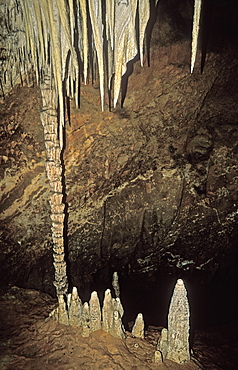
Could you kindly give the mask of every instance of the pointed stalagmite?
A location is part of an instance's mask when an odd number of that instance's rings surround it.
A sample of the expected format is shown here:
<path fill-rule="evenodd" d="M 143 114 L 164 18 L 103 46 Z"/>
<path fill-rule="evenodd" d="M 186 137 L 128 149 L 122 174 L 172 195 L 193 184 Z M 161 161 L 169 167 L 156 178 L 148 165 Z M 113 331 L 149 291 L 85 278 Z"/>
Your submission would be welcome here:
<path fill-rule="evenodd" d="M 114 308 L 112 298 L 110 289 L 107 289 L 105 292 L 103 304 L 102 313 L 102 329 L 107 332 L 110 332 L 110 328 L 112 327 L 113 317 Z"/>
<path fill-rule="evenodd" d="M 69 323 L 68 313 L 67 310 L 65 300 L 63 295 L 59 295 L 58 298 L 58 305 L 59 303 L 58 310 L 58 322 L 61 324 L 68 325 Z"/>
<path fill-rule="evenodd" d="M 144 322 L 142 313 L 139 313 L 136 318 L 135 323 L 132 329 L 132 335 L 135 337 L 139 338 L 144 339 Z"/>
<path fill-rule="evenodd" d="M 113 303 L 113 307 L 114 311 L 118 311 L 121 318 L 123 317 L 124 313 L 124 309 L 122 305 L 121 301 L 119 297 L 115 298 L 112 299 Z"/>
<path fill-rule="evenodd" d="M 162 351 L 163 359 L 168 359 L 180 364 L 186 363 L 190 361 L 189 340 L 189 326 L 190 314 L 189 305 L 187 297 L 187 292 L 182 279 L 178 279 L 174 289 L 170 304 L 168 318 L 168 330 L 164 329 L 160 341 L 158 345 L 158 349 Z M 167 337 L 167 346 L 166 343 L 166 335 Z"/>
<path fill-rule="evenodd" d="M 81 333 L 83 337 L 89 337 L 90 333 L 90 315 L 88 302 L 86 302 L 83 304 L 82 313 L 82 333 Z"/>
<path fill-rule="evenodd" d="M 110 334 L 115 337 L 123 339 L 125 339 L 125 329 L 124 329 L 120 315 L 118 311 L 114 311 L 113 316 L 113 320 L 112 327 L 110 331 Z"/>
<path fill-rule="evenodd" d="M 163 357 L 163 359 L 165 359 L 167 355 L 168 345 L 168 330 L 165 328 L 163 328 L 161 332 L 161 335 L 158 343 L 157 350 L 159 350 L 161 353 Z"/>
<path fill-rule="evenodd" d="M 97 293 L 95 290 L 93 293 L 92 291 L 91 297 L 89 302 L 90 312 L 90 331 L 93 332 L 101 329 L 101 311 L 100 304 Z"/>
<path fill-rule="evenodd" d="M 76 326 L 81 326 L 82 314 L 82 304 L 81 300 L 78 295 L 77 289 L 78 288 L 74 287 L 73 288 L 69 304 L 68 303 L 69 321 L 69 325 Z"/>

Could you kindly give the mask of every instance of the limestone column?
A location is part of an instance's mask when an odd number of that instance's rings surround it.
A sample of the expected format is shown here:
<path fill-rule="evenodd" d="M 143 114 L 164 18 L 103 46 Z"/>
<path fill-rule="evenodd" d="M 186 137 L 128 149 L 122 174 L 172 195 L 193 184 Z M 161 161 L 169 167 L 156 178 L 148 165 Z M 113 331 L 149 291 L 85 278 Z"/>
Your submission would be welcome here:
<path fill-rule="evenodd" d="M 65 216 L 64 212 L 65 206 L 63 202 L 62 170 L 62 165 L 61 158 L 62 152 L 59 141 L 58 132 L 58 127 L 56 95 L 51 85 L 50 77 L 45 79 L 44 84 L 41 85 L 41 89 L 43 106 L 41 114 L 41 121 L 43 126 L 46 151 L 46 170 L 49 181 L 51 191 L 50 200 L 52 228 L 53 250 L 53 262 L 55 270 L 55 275 L 54 284 L 56 288 L 57 296 L 67 294 L 68 284 L 66 272 L 66 268 L 64 244 L 64 224 Z"/>

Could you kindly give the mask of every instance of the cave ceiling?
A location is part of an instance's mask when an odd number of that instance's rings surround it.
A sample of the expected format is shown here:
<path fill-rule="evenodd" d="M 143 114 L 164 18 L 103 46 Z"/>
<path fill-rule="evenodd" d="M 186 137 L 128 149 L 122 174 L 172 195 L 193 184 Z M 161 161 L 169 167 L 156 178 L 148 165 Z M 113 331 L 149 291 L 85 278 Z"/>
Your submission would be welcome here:
<path fill-rule="evenodd" d="M 54 271 L 53 267 L 52 206 L 52 187 L 45 163 L 49 155 L 45 138 L 50 124 L 42 124 L 42 117 L 50 116 L 56 130 L 50 134 L 55 135 L 60 154 L 56 159 L 63 169 L 61 189 L 65 214 L 63 235 L 69 283 L 78 286 L 90 285 L 96 277 L 107 281 L 112 271 L 117 270 L 120 274 L 148 284 L 159 276 L 166 274 L 178 277 L 193 276 L 201 280 L 235 269 L 237 261 L 237 242 L 238 122 L 237 28 L 236 24 L 237 6 L 235 2 L 208 2 L 203 6 L 198 53 L 191 61 L 191 53 L 194 5 L 193 1 L 162 0 L 157 2 L 140 2 L 136 13 L 137 1 L 121 2 L 121 6 L 131 6 L 130 13 L 125 12 L 124 19 L 128 16 L 127 30 L 119 17 L 113 20 L 112 2 L 102 2 L 111 11 L 105 14 L 95 1 L 63 1 L 64 6 L 58 7 L 59 1 L 11 1 L 12 7 L 0 1 L 2 38 L 1 59 L 1 179 L 1 279 L 4 284 L 11 283 L 41 289 L 53 294 Z M 114 24 L 122 38 L 112 38 Z M 47 114 L 48 107 L 57 114 Z M 30 18 L 33 13 L 39 18 Z"/>

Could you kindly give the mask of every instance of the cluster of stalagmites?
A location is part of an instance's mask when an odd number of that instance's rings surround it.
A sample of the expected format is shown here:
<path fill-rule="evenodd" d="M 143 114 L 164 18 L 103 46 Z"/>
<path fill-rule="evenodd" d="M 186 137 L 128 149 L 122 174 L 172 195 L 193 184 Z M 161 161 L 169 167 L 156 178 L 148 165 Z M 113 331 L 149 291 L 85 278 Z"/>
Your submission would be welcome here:
<path fill-rule="evenodd" d="M 50 313 L 50 317 L 62 324 L 81 328 L 81 333 L 83 337 L 87 337 L 93 332 L 101 329 L 109 333 L 113 336 L 122 339 L 126 339 L 126 333 L 122 321 L 124 310 L 119 297 L 113 298 L 110 289 L 105 290 L 103 305 L 101 308 L 98 296 L 96 291 L 92 292 L 89 302 L 82 303 L 78 295 L 77 288 L 73 287 L 72 294 L 67 294 L 67 299 L 62 295 L 58 295 L 58 307 Z M 190 362 L 189 337 L 190 315 L 186 289 L 182 280 L 180 278 L 176 283 L 170 304 L 168 318 L 168 329 L 163 328 L 155 352 L 154 363 L 160 363 L 167 359 L 180 364 Z M 132 336 L 138 338 L 145 339 L 145 326 L 142 313 L 138 313 L 132 331 Z M 113 281 L 113 286 L 115 294 L 119 292 L 118 275 L 114 272 Z"/>
<path fill-rule="evenodd" d="M 51 312 L 50 317 L 62 324 L 79 327 L 81 328 L 81 333 L 83 337 L 88 337 L 93 332 L 102 329 L 115 337 L 125 339 L 125 330 L 122 321 L 124 310 L 119 297 L 113 298 L 110 289 L 106 289 L 104 298 L 102 310 L 101 308 L 98 296 L 96 291 L 92 292 L 89 302 L 82 303 L 82 302 L 78 295 L 77 288 L 73 287 L 72 294 L 68 294 L 66 302 L 63 295 L 58 296 L 58 307 Z"/>

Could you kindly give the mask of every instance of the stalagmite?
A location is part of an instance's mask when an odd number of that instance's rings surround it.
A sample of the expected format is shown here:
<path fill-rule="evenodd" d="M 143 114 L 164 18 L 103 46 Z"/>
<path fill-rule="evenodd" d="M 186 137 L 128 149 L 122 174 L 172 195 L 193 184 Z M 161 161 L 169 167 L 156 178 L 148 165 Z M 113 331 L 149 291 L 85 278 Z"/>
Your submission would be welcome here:
<path fill-rule="evenodd" d="M 132 329 L 132 335 L 135 337 L 139 338 L 144 339 L 144 322 L 142 313 L 139 313 L 136 318 L 135 323 Z"/>
<path fill-rule="evenodd" d="M 82 316 L 82 304 L 81 300 L 78 295 L 78 292 L 76 287 L 73 287 L 73 288 L 70 300 L 68 307 L 69 317 L 69 325 L 76 326 L 81 326 Z"/>
<path fill-rule="evenodd" d="M 163 359 L 165 359 L 167 355 L 168 347 L 168 330 L 165 328 L 163 328 L 161 332 L 161 335 L 158 343 L 157 350 L 159 350 L 163 357 Z"/>
<path fill-rule="evenodd" d="M 66 304 L 63 295 L 59 295 L 58 298 L 58 305 L 59 303 L 58 310 L 58 320 L 60 324 L 68 325 L 69 323 L 68 313 L 66 308 Z"/>
<path fill-rule="evenodd" d="M 120 315 L 118 311 L 114 311 L 113 316 L 112 328 L 110 330 L 110 334 L 115 337 L 122 338 L 120 339 L 125 339 L 125 332 Z"/>
<path fill-rule="evenodd" d="M 200 24 L 201 8 L 202 0 L 195 0 L 194 3 L 194 13 L 193 20 L 192 39 L 192 44 L 191 63 L 191 73 L 193 72 L 196 58 L 198 43 L 199 30 Z"/>
<path fill-rule="evenodd" d="M 113 303 L 114 311 L 118 311 L 120 315 L 121 319 L 123 317 L 124 313 L 124 309 L 122 305 L 121 301 L 119 297 L 115 298 L 112 299 Z"/>
<path fill-rule="evenodd" d="M 82 313 L 82 333 L 81 333 L 83 337 L 89 337 L 91 331 L 90 324 L 90 314 L 88 302 L 86 302 L 83 304 Z"/>
<path fill-rule="evenodd" d="M 112 298 L 110 288 L 105 291 L 103 306 L 102 311 L 102 329 L 108 332 L 112 335 L 123 339 L 125 338 L 125 330 L 121 320 L 123 316 L 124 312 L 124 310 L 120 300 L 120 298 Z"/>
<path fill-rule="evenodd" d="M 182 364 L 186 363 L 190 361 L 189 340 L 189 326 L 190 315 L 189 306 L 186 289 L 184 285 L 183 280 L 179 279 L 176 284 L 174 290 L 170 304 L 168 318 L 168 330 L 165 329 L 162 333 L 157 349 L 161 351 L 164 359 L 169 359 L 177 363 Z"/>
<path fill-rule="evenodd" d="M 115 294 L 116 297 L 120 297 L 120 290 L 119 281 L 118 274 L 119 273 L 115 272 L 113 274 L 112 284 Z"/>
<path fill-rule="evenodd" d="M 89 302 L 90 318 L 90 331 L 93 332 L 101 329 L 101 311 L 100 304 L 97 293 L 95 290 L 93 293 L 92 291 L 91 297 Z"/>
<path fill-rule="evenodd" d="M 158 350 L 156 350 L 154 356 L 154 362 L 157 363 L 162 363 L 163 361 L 162 357 L 162 353 Z"/>
<path fill-rule="evenodd" d="M 113 318 L 113 314 L 114 310 L 112 298 L 110 289 L 108 289 L 105 291 L 103 304 L 102 311 L 102 329 L 107 332 L 110 332 L 110 328 L 112 327 Z"/>

